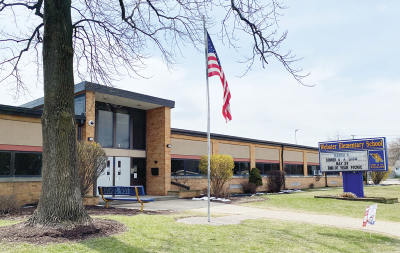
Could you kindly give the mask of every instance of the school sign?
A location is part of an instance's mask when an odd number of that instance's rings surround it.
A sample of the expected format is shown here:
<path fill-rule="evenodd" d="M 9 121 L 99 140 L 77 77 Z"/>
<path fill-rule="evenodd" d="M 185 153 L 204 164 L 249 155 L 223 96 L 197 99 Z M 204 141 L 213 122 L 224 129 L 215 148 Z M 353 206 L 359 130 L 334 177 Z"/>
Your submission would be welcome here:
<path fill-rule="evenodd" d="M 320 166 L 321 172 L 345 172 L 368 171 L 388 171 L 387 153 L 386 140 L 385 136 L 380 138 L 362 139 L 325 142 L 319 142 Z"/>

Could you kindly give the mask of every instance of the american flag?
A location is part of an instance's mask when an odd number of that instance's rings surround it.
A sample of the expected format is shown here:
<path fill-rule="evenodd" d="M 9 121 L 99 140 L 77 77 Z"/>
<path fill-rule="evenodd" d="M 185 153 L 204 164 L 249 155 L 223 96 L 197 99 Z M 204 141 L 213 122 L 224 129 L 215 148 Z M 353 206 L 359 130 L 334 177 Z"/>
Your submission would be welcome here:
<path fill-rule="evenodd" d="M 207 31 L 208 49 L 208 77 L 210 77 L 215 76 L 215 75 L 220 77 L 222 84 L 224 93 L 223 100 L 223 104 L 222 113 L 226 121 L 227 122 L 231 120 L 232 120 L 229 101 L 230 103 L 231 95 L 228 86 L 228 84 L 223 71 L 216 50 L 208 33 Z"/>

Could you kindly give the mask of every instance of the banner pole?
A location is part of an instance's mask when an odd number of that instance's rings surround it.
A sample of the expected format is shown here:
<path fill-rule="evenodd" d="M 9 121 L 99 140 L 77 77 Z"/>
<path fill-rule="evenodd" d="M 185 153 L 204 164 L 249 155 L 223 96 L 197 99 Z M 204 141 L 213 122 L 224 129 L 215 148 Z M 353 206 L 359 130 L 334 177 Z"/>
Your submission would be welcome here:
<path fill-rule="evenodd" d="M 205 23 L 205 16 L 203 15 L 204 36 L 205 44 L 205 50 L 206 70 L 206 84 L 207 108 L 207 143 L 208 145 L 207 150 L 208 164 L 207 173 L 208 185 L 207 189 L 208 207 L 208 222 L 210 222 L 210 105 L 209 90 L 208 69 L 208 41 L 206 28 Z"/>

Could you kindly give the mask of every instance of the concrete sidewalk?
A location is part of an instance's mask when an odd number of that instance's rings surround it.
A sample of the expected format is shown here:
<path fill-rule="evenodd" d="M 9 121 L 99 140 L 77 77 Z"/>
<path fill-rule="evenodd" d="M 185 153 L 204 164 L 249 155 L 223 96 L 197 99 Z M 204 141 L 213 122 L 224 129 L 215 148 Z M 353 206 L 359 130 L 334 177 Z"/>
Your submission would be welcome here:
<path fill-rule="evenodd" d="M 177 211 L 192 210 L 196 210 L 204 208 L 208 209 L 207 208 L 207 201 L 197 201 L 186 199 L 172 199 L 174 200 L 158 201 L 150 202 L 144 204 L 144 210 L 156 211 L 165 210 Z M 122 204 L 112 206 L 118 208 L 139 209 L 141 207 L 140 203 L 131 203 L 133 202 L 127 203 Z M 227 205 L 223 203 L 211 202 L 211 209 L 218 206 L 222 206 Z"/>
<path fill-rule="evenodd" d="M 379 221 L 379 214 L 375 225 L 362 228 L 362 218 L 358 219 L 354 218 L 342 217 L 327 215 L 323 215 L 304 213 L 263 209 L 254 208 L 234 205 L 220 205 L 212 208 L 211 212 L 227 214 L 231 215 L 227 217 L 211 218 L 209 224 L 206 217 L 197 217 L 181 219 L 177 221 L 189 224 L 222 225 L 224 225 L 224 221 L 229 221 L 225 224 L 237 224 L 246 219 L 261 219 L 259 218 L 269 219 L 291 221 L 322 225 L 368 231 L 386 234 L 392 236 L 400 237 L 400 223 L 383 221 Z M 196 211 L 207 213 L 207 208 L 197 208 Z"/>
<path fill-rule="evenodd" d="M 211 218 L 210 222 L 207 221 L 207 217 L 191 217 L 177 220 L 180 222 L 190 224 L 217 225 L 227 225 L 240 224 L 243 220 L 252 219 L 270 219 L 279 220 L 300 222 L 344 228 L 354 229 L 374 232 L 386 234 L 391 236 L 400 237 L 400 223 L 383 221 L 379 221 L 379 210 L 377 216 L 378 218 L 375 225 L 362 228 L 362 216 L 359 219 L 355 218 L 340 217 L 336 216 L 294 212 L 265 209 L 261 209 L 222 203 L 211 202 L 211 213 L 222 213 L 230 216 Z M 176 199 L 172 200 L 151 202 L 144 205 L 144 210 L 167 210 L 176 211 L 191 210 L 199 212 L 207 213 L 207 201 L 196 201 L 185 199 Z M 117 208 L 125 208 L 140 209 L 140 204 L 136 203 L 132 204 L 128 204 L 116 205 Z"/>

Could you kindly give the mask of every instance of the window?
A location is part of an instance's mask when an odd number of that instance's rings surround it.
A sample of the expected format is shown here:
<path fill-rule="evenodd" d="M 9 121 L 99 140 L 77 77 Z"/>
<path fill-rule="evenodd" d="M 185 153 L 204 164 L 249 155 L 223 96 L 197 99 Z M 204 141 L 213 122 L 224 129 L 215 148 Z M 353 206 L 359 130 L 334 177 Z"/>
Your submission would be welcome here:
<path fill-rule="evenodd" d="M 327 176 L 328 175 L 340 175 L 340 172 L 325 172 Z"/>
<path fill-rule="evenodd" d="M 304 172 L 303 165 L 297 164 L 285 164 L 284 168 L 285 170 L 286 175 L 292 175 L 303 176 L 304 174 Z"/>
<path fill-rule="evenodd" d="M 171 162 L 171 175 L 174 176 L 187 176 L 200 175 L 199 165 L 199 161 L 198 160 L 184 159 L 172 159 Z"/>
<path fill-rule="evenodd" d="M 308 165 L 307 168 L 308 176 L 312 176 L 314 175 L 314 171 L 319 171 L 320 168 L 319 165 Z"/>
<path fill-rule="evenodd" d="M 99 110 L 98 113 L 98 123 L 97 130 L 98 128 L 97 136 L 98 142 L 103 148 L 108 147 L 113 147 L 113 113 L 110 111 Z"/>
<path fill-rule="evenodd" d="M 250 163 L 248 162 L 234 162 L 235 167 L 234 168 L 233 174 L 236 175 L 249 175 L 250 167 Z"/>
<path fill-rule="evenodd" d="M 15 153 L 14 175 L 41 175 L 42 161 L 42 154 L 32 153 Z"/>
<path fill-rule="evenodd" d="M 1 151 L 0 154 L 0 176 L 41 176 L 42 160 L 42 153 L 22 152 L 17 152 L 13 151 L 5 152 Z"/>
<path fill-rule="evenodd" d="M 127 110 L 121 109 L 117 109 L 116 120 L 116 147 L 121 148 L 126 148 L 126 149 L 130 148 L 130 117 Z"/>
<path fill-rule="evenodd" d="M 102 147 L 111 148 L 136 149 L 144 150 L 146 147 L 146 111 L 137 109 L 118 106 L 114 106 L 103 103 L 96 103 L 96 117 L 97 121 L 96 128 L 96 141 L 99 142 Z"/>
<path fill-rule="evenodd" d="M 86 113 L 86 94 L 80 94 L 82 95 L 75 96 L 74 103 L 75 111 L 75 115 L 82 115 Z"/>
<path fill-rule="evenodd" d="M 279 172 L 280 168 L 279 164 L 275 164 L 261 163 L 256 163 L 256 167 L 260 172 L 261 175 L 265 175 L 270 171 L 274 170 L 278 170 Z"/>
<path fill-rule="evenodd" d="M 0 176 L 6 176 L 10 175 L 11 169 L 11 153 L 9 152 L 0 152 Z"/>

